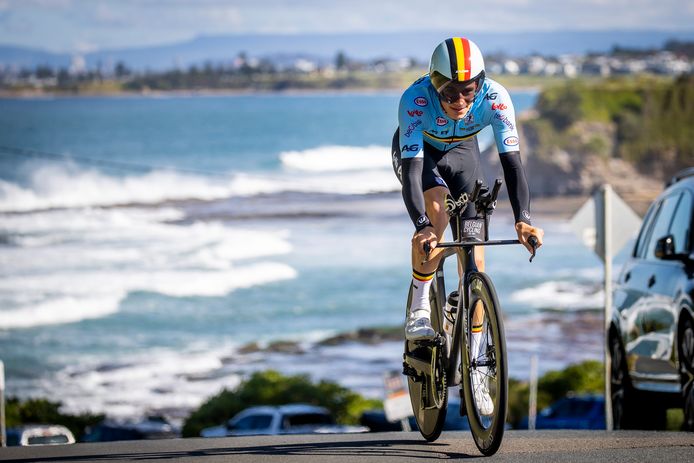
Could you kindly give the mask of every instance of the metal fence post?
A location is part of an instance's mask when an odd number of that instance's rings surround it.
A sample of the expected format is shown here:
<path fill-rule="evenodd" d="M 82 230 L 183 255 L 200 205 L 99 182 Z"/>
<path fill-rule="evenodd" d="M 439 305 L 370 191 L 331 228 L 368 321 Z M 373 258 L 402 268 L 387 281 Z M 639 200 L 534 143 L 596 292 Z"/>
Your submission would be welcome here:
<path fill-rule="evenodd" d="M 528 426 L 528 430 L 536 430 L 537 405 L 538 377 L 537 365 L 538 363 L 538 358 L 537 354 L 533 354 L 531 358 L 530 371 L 529 396 L 529 403 Z"/>
<path fill-rule="evenodd" d="M 610 185 L 606 184 L 603 191 L 604 197 L 604 222 L 604 281 L 605 295 L 604 318 L 604 336 L 608 333 L 611 321 L 612 299 L 612 243 L 613 239 L 612 234 L 612 189 Z M 605 420 L 606 430 L 610 431 L 613 430 L 612 404 L 611 401 L 611 352 L 606 342 L 604 345 L 604 360 Z"/>
<path fill-rule="evenodd" d="M 4 392 L 5 388 L 4 373 L 4 364 L 0 359 L 0 447 L 6 447 L 6 439 L 5 416 L 5 397 Z"/>

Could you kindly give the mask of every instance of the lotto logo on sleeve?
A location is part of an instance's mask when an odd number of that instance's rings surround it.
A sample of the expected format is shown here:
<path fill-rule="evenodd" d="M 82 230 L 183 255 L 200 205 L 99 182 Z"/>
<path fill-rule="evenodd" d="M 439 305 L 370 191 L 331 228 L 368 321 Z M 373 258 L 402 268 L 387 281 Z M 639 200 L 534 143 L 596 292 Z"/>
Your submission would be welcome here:
<path fill-rule="evenodd" d="M 515 146 L 519 144 L 519 140 L 518 137 L 512 136 L 508 137 L 503 140 L 504 145 L 509 146 Z"/>
<path fill-rule="evenodd" d="M 437 117 L 436 120 L 436 124 L 439 126 L 443 126 L 447 124 L 448 122 L 449 121 L 445 118 L 441 117 Z"/>
<path fill-rule="evenodd" d="M 414 99 L 414 103 L 418 106 L 423 107 L 423 106 L 427 106 L 428 102 L 428 101 L 426 98 L 422 97 L 418 97 Z"/>
<path fill-rule="evenodd" d="M 503 110 L 507 109 L 507 105 L 506 105 L 503 103 L 493 103 L 492 106 L 492 110 Z"/>

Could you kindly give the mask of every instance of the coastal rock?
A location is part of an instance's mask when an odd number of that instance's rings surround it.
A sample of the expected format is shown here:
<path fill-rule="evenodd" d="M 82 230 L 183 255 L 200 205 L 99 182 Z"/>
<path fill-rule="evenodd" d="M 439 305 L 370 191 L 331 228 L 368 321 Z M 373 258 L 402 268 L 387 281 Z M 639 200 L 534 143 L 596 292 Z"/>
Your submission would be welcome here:
<path fill-rule="evenodd" d="M 355 342 L 372 345 L 388 341 L 404 341 L 404 333 L 402 327 L 399 326 L 395 327 L 363 328 L 352 332 L 342 333 L 319 342 L 318 345 L 323 346 L 332 346 L 342 344 L 349 342 Z"/>
<path fill-rule="evenodd" d="M 609 183 L 619 195 L 638 213 L 643 215 L 651 203 L 663 189 L 663 179 L 645 175 L 638 170 L 637 166 L 615 155 L 615 128 L 613 124 L 581 121 L 574 124 L 567 132 L 569 140 L 548 144 L 547 137 L 538 133 L 542 127 L 534 124 L 532 119 L 523 118 L 519 124 L 519 130 L 523 143 L 522 154 L 528 177 L 532 179 L 529 183 L 531 195 L 536 198 L 574 196 L 585 197 L 594 193 L 597 188 L 604 184 Z M 483 168 L 488 179 L 504 178 L 495 145 L 482 152 Z M 501 197 L 507 196 L 506 190 L 502 189 Z"/>

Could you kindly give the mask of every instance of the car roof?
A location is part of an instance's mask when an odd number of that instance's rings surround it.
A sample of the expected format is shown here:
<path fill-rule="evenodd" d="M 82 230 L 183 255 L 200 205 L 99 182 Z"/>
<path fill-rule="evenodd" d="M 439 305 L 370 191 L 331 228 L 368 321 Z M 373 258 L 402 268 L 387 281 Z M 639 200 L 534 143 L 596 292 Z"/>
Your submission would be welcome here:
<path fill-rule="evenodd" d="M 254 413 L 273 414 L 278 412 L 284 414 L 317 413 L 329 413 L 326 408 L 307 404 L 287 404 L 289 405 L 273 406 L 255 406 L 249 407 L 240 412 L 239 415 L 243 414 L 244 416 L 248 414 Z"/>
<path fill-rule="evenodd" d="M 304 404 L 291 404 L 287 405 L 279 406 L 279 410 L 284 414 L 312 413 L 329 413 L 326 408 L 312 405 Z"/>
<path fill-rule="evenodd" d="M 51 424 L 23 424 L 18 426 L 14 426 L 10 428 L 7 428 L 7 432 L 11 431 L 16 432 L 43 430 L 50 430 L 69 431 L 69 429 L 63 425 Z"/>
<path fill-rule="evenodd" d="M 692 178 L 692 182 L 694 185 L 694 167 L 689 167 L 678 172 L 666 183 L 666 188 L 671 186 L 678 182 L 688 178 Z"/>

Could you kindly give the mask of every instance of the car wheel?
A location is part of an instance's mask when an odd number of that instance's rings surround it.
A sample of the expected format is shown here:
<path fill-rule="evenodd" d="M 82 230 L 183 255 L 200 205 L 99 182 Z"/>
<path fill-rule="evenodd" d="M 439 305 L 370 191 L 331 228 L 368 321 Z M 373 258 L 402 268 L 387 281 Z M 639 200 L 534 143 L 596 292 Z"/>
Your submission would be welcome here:
<path fill-rule="evenodd" d="M 613 429 L 646 429 L 653 430 L 666 429 L 666 405 L 656 396 L 650 396 L 633 388 L 628 372 L 625 354 L 618 337 L 614 334 L 610 339 L 610 348 L 612 360 L 611 365 L 611 389 L 613 424 Z"/>
<path fill-rule="evenodd" d="M 694 431 L 694 324 L 689 318 L 683 322 L 683 327 L 680 333 L 679 352 L 679 360 L 680 374 L 683 398 L 684 412 L 684 416 L 683 429 L 690 431 Z"/>
<path fill-rule="evenodd" d="M 633 398 L 634 392 L 631 387 L 626 365 L 626 360 L 621 345 L 617 336 L 613 334 L 610 338 L 611 366 L 611 395 L 613 423 L 614 429 L 629 429 L 634 427 L 635 423 L 634 402 Z"/>

